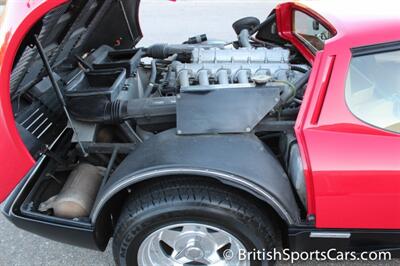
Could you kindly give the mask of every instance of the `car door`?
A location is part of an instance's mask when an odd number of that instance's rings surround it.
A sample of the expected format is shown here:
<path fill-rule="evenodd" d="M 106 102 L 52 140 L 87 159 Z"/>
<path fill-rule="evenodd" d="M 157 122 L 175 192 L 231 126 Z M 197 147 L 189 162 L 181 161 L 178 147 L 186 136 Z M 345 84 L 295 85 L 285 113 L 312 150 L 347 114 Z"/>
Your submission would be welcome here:
<path fill-rule="evenodd" d="M 304 150 L 303 154 L 308 163 L 306 169 L 308 193 L 308 208 L 309 216 L 315 219 L 317 228 L 395 229 L 400 229 L 400 60 L 400 42 L 384 42 L 368 46 L 362 45 L 362 38 L 352 47 L 340 40 L 337 44 L 331 43 L 323 53 L 318 54 L 312 79 L 307 90 L 306 101 L 299 116 L 296 130 L 299 140 Z"/>

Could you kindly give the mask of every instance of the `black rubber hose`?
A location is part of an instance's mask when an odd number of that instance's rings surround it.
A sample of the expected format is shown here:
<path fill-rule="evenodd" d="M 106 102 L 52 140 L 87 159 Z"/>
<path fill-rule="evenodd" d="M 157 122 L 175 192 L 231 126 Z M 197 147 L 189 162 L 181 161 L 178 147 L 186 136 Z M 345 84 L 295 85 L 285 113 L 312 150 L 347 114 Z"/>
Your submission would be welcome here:
<path fill-rule="evenodd" d="M 291 98 L 292 100 L 296 94 L 297 89 L 294 84 L 291 83 L 287 81 L 276 81 L 283 84 L 283 90 L 280 96 L 281 101 L 282 105 L 286 104 L 286 103 L 290 102 Z"/>
<path fill-rule="evenodd" d="M 193 50 L 193 46 L 189 45 L 178 45 L 160 44 L 156 44 L 151 46 L 146 49 L 146 55 L 153 58 L 158 59 L 164 59 L 169 57 L 177 53 L 180 57 L 185 56 L 190 57 Z"/>
<path fill-rule="evenodd" d="M 307 84 L 310 77 L 311 72 L 311 68 L 310 70 L 306 71 L 303 76 L 296 81 L 294 85 L 294 87 L 296 88 L 296 92 L 297 91 L 302 88 Z"/>
<path fill-rule="evenodd" d="M 69 111 L 74 118 L 79 121 L 94 123 L 117 123 L 121 121 L 119 117 L 122 112 L 122 108 L 121 101 L 117 101 L 111 102 L 105 97 L 77 97 L 68 100 L 67 106 Z"/>
<path fill-rule="evenodd" d="M 298 114 L 300 109 L 301 108 L 292 108 L 288 109 L 283 109 L 280 113 L 281 118 L 283 116 L 293 116 Z"/>
<path fill-rule="evenodd" d="M 292 65 L 290 66 L 291 70 L 297 71 L 303 73 L 307 73 L 308 70 L 304 68 L 298 66 Z"/>
<path fill-rule="evenodd" d="M 79 121 L 95 123 L 105 123 L 118 124 L 129 119 L 140 119 L 145 118 L 150 119 L 160 117 L 175 115 L 176 113 L 176 97 L 164 97 L 144 98 L 125 101 L 119 101 L 119 100 L 111 102 L 105 97 L 93 97 L 89 99 L 86 97 L 71 99 L 68 102 L 68 109 L 74 118 Z"/>
<path fill-rule="evenodd" d="M 123 120 L 132 119 L 152 118 L 170 116 L 176 114 L 176 96 L 171 96 L 169 97 L 158 97 L 142 99 L 133 100 L 125 102 L 122 108 L 122 112 L 119 118 Z"/>
<path fill-rule="evenodd" d="M 296 95 L 297 91 L 304 87 L 307 83 L 309 79 L 311 71 L 312 70 L 308 70 L 306 73 L 293 84 L 286 81 L 277 81 L 277 82 L 285 84 L 285 86 L 283 86 L 283 90 L 280 97 L 281 99 L 281 104 L 284 105 L 287 103 L 291 102 Z"/>
<path fill-rule="evenodd" d="M 149 81 L 149 84 L 148 84 L 144 93 L 143 97 L 146 98 L 150 96 L 152 92 L 156 81 L 157 71 L 157 63 L 159 59 L 153 59 L 151 62 L 151 73 Z"/>
<path fill-rule="evenodd" d="M 159 63 L 168 64 L 166 65 L 170 64 L 176 59 L 177 55 L 175 54 L 167 58 L 170 60 L 160 59 L 153 59 L 151 62 L 151 73 L 148 86 L 147 86 L 145 91 L 143 97 L 146 98 L 150 96 L 152 92 L 156 81 L 157 73 L 157 64 Z M 169 70 L 171 69 L 170 67 Z"/>

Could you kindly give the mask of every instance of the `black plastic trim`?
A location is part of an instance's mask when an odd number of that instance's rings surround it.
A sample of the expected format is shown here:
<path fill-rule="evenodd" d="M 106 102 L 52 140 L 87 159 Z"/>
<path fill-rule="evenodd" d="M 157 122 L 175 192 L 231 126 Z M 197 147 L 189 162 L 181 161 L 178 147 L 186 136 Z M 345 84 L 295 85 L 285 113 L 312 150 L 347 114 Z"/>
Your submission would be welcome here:
<path fill-rule="evenodd" d="M 353 57 L 365 56 L 368 55 L 381 53 L 386 52 L 390 52 L 400 50 L 400 41 L 396 41 L 394 42 L 390 42 L 382 43 L 371 45 L 353 48 L 351 50 Z"/>
<path fill-rule="evenodd" d="M 94 228 L 83 228 L 64 225 L 31 219 L 23 217 L 11 213 L 9 214 L 5 214 L 5 217 L 11 222 L 19 228 L 50 239 L 56 241 L 81 247 L 97 250 L 103 250 L 106 248 L 99 246 L 95 238 Z"/>
<path fill-rule="evenodd" d="M 101 238 L 99 239 L 95 232 L 94 227 L 89 221 L 76 221 L 68 219 L 63 219 L 55 217 L 40 215 L 41 214 L 27 216 L 21 211 L 21 207 L 26 197 L 30 192 L 35 182 L 37 183 L 38 175 L 48 162 L 50 158 L 46 155 L 42 155 L 33 167 L 17 186 L 9 196 L 2 210 L 2 212 L 9 221 L 18 227 L 22 229 L 47 238 L 60 242 L 91 249 L 98 250 L 105 250 L 108 239 Z M 57 146 L 62 145 L 64 143 L 57 138 L 55 142 Z M 60 139 L 64 136 L 70 136 L 64 130 L 60 135 Z"/>

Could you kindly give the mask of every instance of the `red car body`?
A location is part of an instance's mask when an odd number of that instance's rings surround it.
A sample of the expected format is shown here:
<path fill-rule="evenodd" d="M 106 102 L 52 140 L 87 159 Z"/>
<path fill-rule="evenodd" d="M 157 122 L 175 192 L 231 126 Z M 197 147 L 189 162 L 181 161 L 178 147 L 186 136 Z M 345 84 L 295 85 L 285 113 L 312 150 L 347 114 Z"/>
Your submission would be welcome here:
<path fill-rule="evenodd" d="M 277 25 L 280 37 L 291 42 L 312 65 L 312 71 L 302 106 L 295 125 L 295 133 L 300 146 L 306 180 L 307 200 L 307 216 L 309 221 L 314 221 L 316 229 L 400 229 L 400 152 L 400 134 L 388 132 L 365 123 L 352 114 L 345 101 L 345 84 L 352 54 L 352 48 L 400 41 L 400 18 L 397 10 L 392 11 L 394 17 L 389 17 L 387 12 L 381 16 L 377 15 L 376 11 L 364 6 L 357 6 L 356 10 L 342 4 L 311 1 L 306 3 L 292 2 L 281 4 L 276 7 Z M 0 201 L 4 200 L 33 166 L 35 162 L 21 140 L 15 125 L 9 94 L 9 81 L 15 55 L 25 35 L 38 20 L 50 10 L 62 4 L 66 0 L 25 0 L 23 1 L 9 1 L 1 29 L 0 70 L 0 157 L 1 164 L 0 189 Z M 315 18 L 336 35 L 325 42 L 324 50 L 313 53 L 292 33 L 292 10 L 299 10 Z M 378 8 L 387 8 L 383 5 Z"/>
<path fill-rule="evenodd" d="M 296 134 L 301 145 L 306 175 L 308 214 L 316 216 L 316 227 L 321 228 L 367 228 L 400 229 L 400 213 L 396 211 L 400 209 L 400 156 L 395 151 L 400 149 L 400 135 L 375 128 L 357 119 L 346 106 L 344 95 L 344 85 L 351 57 L 350 48 L 400 40 L 400 33 L 398 27 L 400 19 L 395 17 L 390 21 L 387 16 L 372 20 L 366 14 L 362 19 L 344 15 L 337 15 L 334 5 L 310 2 L 306 5 L 298 3 L 289 3 L 278 5 L 277 12 L 279 33 L 282 37 L 291 41 L 314 66 L 304 103 L 296 124 Z M 9 98 L 9 79 L 15 55 L 22 40 L 34 23 L 50 10 L 66 2 L 62 0 L 44 1 L 27 1 L 11 1 L 7 7 L 5 18 L 2 27 L 1 65 L 0 78 L 1 85 L 0 98 L 1 107 L 0 128 L 1 136 L 0 141 L 1 179 L 0 200 L 3 201 L 33 165 L 34 161 L 21 140 L 15 126 Z M 290 18 L 291 9 L 299 9 L 316 17 L 338 34 L 326 42 L 324 50 L 314 55 L 292 34 Z"/>
<path fill-rule="evenodd" d="M 1 26 L 1 40 L 0 57 L 1 63 L 0 80 L 1 88 L 3 88 L 0 93 L 1 109 L 0 114 L 1 118 L 0 129 L 1 134 L 0 143 L 1 150 L 0 157 L 2 161 L 2 170 L 1 183 L 0 200 L 3 201 L 33 165 L 34 161 L 21 140 L 15 126 L 10 100 L 9 86 L 13 62 L 19 47 L 26 34 L 39 19 L 50 10 L 66 1 L 13 1 L 7 4 L 4 16 L 5 18 Z"/>
<path fill-rule="evenodd" d="M 296 134 L 301 143 L 304 161 L 308 163 L 306 169 L 308 198 L 308 213 L 316 215 L 316 226 L 320 228 L 373 228 L 400 229 L 400 217 L 398 212 L 400 200 L 400 156 L 396 151 L 400 146 L 400 138 L 398 134 L 375 128 L 358 119 L 350 112 L 345 100 L 345 85 L 350 63 L 352 48 L 399 41 L 400 35 L 397 30 L 400 20 L 396 14 L 391 15 L 386 12 L 380 16 L 373 8 L 363 7 L 368 11 L 360 10 L 361 16 L 353 13 L 350 8 L 332 4 L 310 3 L 312 9 L 305 9 L 309 12 L 317 11 L 321 21 L 329 21 L 337 34 L 325 44 L 324 51 L 317 53 L 313 61 L 313 71 L 302 108 L 296 124 Z M 284 16 L 292 4 L 281 6 Z M 300 5 L 296 8 L 306 8 Z"/>

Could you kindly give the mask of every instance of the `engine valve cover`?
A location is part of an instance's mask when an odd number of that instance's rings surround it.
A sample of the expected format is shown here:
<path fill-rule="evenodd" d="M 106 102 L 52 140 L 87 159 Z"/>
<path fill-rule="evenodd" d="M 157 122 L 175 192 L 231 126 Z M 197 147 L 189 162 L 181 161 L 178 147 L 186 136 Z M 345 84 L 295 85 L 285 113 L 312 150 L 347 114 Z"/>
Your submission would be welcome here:
<path fill-rule="evenodd" d="M 211 84 L 233 84 L 237 83 L 246 84 L 250 83 L 253 76 L 265 75 L 280 79 L 287 80 L 286 72 L 290 70 L 289 63 L 289 58 L 290 54 L 289 50 L 281 48 L 247 48 L 231 49 L 215 47 L 209 48 L 201 47 L 193 48 L 191 64 L 175 61 L 171 66 L 176 75 L 181 88 L 190 86 L 192 84 L 207 86 Z"/>

